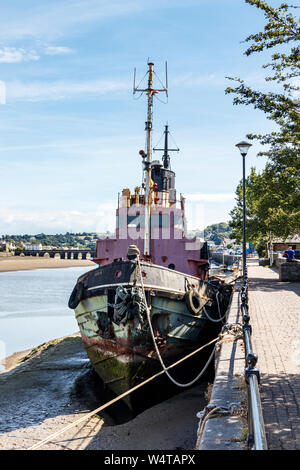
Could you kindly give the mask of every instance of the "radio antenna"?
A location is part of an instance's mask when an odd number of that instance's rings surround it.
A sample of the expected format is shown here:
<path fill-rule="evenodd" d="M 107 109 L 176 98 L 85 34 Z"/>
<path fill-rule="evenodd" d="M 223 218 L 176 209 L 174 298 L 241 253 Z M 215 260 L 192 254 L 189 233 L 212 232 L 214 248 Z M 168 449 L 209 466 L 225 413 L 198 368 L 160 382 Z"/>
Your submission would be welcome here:
<path fill-rule="evenodd" d="M 150 229 L 151 207 L 151 190 L 150 186 L 151 182 L 151 173 L 152 151 L 152 134 L 153 112 L 153 99 L 154 95 L 161 92 L 168 93 L 167 86 L 167 74 L 166 76 L 166 87 L 162 83 L 163 88 L 159 89 L 153 88 L 154 63 L 148 59 L 148 70 L 146 74 L 148 74 L 148 87 L 144 89 L 137 88 L 135 83 L 136 77 L 136 69 L 134 69 L 134 79 L 133 94 L 138 92 L 147 94 L 148 98 L 147 113 L 147 121 L 145 122 L 146 140 L 146 154 L 143 154 L 145 190 L 145 223 L 144 246 L 144 256 L 149 257 L 150 255 Z M 167 73 L 167 67 L 165 72 Z"/>

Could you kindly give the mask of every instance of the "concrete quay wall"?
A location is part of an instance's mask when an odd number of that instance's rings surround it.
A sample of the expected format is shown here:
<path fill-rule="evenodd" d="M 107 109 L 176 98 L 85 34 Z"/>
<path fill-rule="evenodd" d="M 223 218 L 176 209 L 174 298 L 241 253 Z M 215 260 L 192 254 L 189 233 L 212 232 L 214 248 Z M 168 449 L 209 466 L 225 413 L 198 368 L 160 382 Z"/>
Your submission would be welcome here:
<path fill-rule="evenodd" d="M 234 335 L 227 334 L 224 338 L 217 353 L 215 378 L 209 405 L 207 410 L 211 410 L 214 407 L 228 407 L 233 406 L 234 413 L 218 415 L 212 419 L 207 419 L 201 440 L 199 434 L 197 437 L 197 450 L 246 450 L 247 424 L 245 419 L 245 415 L 247 408 L 247 390 L 244 378 L 245 357 L 243 339 L 235 339 Z M 240 299 L 239 286 L 237 281 L 233 294 L 227 323 L 232 324 L 239 323 L 240 311 Z"/>

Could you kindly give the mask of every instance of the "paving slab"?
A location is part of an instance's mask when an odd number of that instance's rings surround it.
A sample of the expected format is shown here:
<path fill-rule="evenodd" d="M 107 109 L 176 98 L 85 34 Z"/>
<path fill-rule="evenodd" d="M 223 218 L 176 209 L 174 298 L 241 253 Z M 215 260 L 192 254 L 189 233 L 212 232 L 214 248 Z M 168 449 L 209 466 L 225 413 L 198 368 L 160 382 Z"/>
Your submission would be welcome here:
<path fill-rule="evenodd" d="M 268 445 L 269 450 L 300 450 L 299 426 L 300 422 L 299 402 L 300 380 L 300 329 L 299 325 L 300 315 L 300 282 L 280 282 L 278 269 L 259 266 L 257 260 L 248 260 L 249 294 L 249 303 L 250 321 L 253 329 L 252 340 L 254 352 L 259 356 L 257 365 L 260 370 L 261 378 L 261 398 Z"/>

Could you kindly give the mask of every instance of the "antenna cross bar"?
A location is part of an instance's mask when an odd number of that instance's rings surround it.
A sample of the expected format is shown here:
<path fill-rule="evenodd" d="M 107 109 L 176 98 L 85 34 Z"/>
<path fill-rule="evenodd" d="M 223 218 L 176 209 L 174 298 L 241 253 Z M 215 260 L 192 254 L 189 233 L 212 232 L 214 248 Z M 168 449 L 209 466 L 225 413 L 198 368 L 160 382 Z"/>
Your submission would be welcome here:
<path fill-rule="evenodd" d="M 166 149 L 153 148 L 154 151 L 163 151 Z M 166 150 L 171 151 L 180 151 L 180 149 L 169 149 L 169 148 Z"/>

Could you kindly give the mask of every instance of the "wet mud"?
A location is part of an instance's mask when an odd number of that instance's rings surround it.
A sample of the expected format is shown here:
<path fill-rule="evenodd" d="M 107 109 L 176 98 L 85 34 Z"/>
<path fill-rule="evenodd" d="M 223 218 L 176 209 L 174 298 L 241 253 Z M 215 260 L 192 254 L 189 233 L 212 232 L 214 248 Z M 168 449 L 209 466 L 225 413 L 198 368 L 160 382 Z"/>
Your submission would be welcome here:
<path fill-rule="evenodd" d="M 78 333 L 67 337 L 44 344 L 24 354 L 15 354 L 15 364 L 11 358 L 8 362 L 10 369 L 0 373 L 0 449 L 27 449 L 37 442 L 76 420 L 107 401 L 107 396 L 103 391 L 101 381 L 92 369 Z M 55 440 L 45 445 L 42 449 L 101 449 L 106 450 L 129 449 L 193 449 L 195 443 L 198 421 L 195 414 L 204 407 L 207 401 L 206 396 L 207 382 L 203 382 L 173 396 L 167 394 L 161 397 L 145 391 L 144 405 L 136 417 L 120 402 L 81 424 L 71 429 Z"/>

